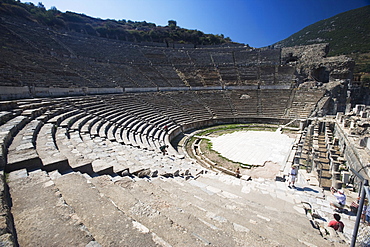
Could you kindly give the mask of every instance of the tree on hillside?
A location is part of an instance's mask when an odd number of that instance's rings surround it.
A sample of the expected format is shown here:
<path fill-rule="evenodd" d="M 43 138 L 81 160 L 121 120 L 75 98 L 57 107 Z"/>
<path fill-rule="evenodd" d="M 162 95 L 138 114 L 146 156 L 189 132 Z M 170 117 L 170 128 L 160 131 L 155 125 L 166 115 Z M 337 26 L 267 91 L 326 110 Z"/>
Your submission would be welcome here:
<path fill-rule="evenodd" d="M 41 9 L 45 9 L 45 7 L 42 2 L 39 2 L 37 7 Z"/>
<path fill-rule="evenodd" d="M 54 6 L 47 10 L 41 1 L 36 5 L 30 2 L 22 3 L 18 0 L 0 0 L 0 3 L 10 3 L 6 8 L 2 7 L 1 10 L 7 12 L 12 15 L 19 16 L 32 21 L 36 21 L 37 23 L 51 27 L 56 30 L 60 29 L 113 39 L 135 42 L 155 42 L 171 44 L 179 43 L 184 44 L 194 44 L 194 46 L 201 44 L 206 45 L 215 45 L 227 42 L 231 42 L 230 38 L 226 38 L 222 35 L 205 34 L 197 30 L 189 30 L 178 26 L 176 20 L 168 20 L 168 25 L 163 27 L 157 25 L 146 21 L 118 20 L 114 20 L 108 19 L 104 20 L 68 11 L 64 12 L 60 11 Z"/>
<path fill-rule="evenodd" d="M 177 22 L 174 20 L 168 20 L 168 26 L 171 28 L 173 28 L 177 27 Z"/>

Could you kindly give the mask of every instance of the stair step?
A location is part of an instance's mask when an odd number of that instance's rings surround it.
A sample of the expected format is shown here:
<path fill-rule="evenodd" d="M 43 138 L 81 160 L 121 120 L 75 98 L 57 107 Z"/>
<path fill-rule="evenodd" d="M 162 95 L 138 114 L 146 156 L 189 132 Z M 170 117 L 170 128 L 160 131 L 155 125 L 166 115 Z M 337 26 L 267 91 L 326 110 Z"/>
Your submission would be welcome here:
<path fill-rule="evenodd" d="M 213 185 L 218 183 L 223 189 L 225 184 L 215 180 L 213 184 L 209 186 L 203 179 L 196 186 L 194 182 L 180 182 L 180 187 L 163 180 L 157 179 L 152 183 L 160 183 L 160 187 L 174 195 L 180 195 L 173 198 L 174 203 L 183 200 L 187 200 L 197 207 L 204 209 L 205 214 L 208 214 L 209 218 L 213 219 L 212 223 L 218 227 L 222 227 L 217 223 L 217 219 L 225 218 L 228 222 L 232 222 L 233 226 L 238 225 L 250 229 L 250 233 L 244 235 L 260 236 L 262 238 L 266 238 L 272 241 L 276 241 L 284 245 L 290 245 L 296 241 L 297 237 L 295 227 L 307 227 L 307 220 L 301 212 L 296 210 L 293 199 L 285 201 L 291 201 L 291 203 L 277 202 L 282 194 L 277 193 L 277 197 L 271 197 L 270 194 L 265 194 L 252 190 L 248 193 L 240 193 L 243 186 L 237 186 L 240 191 L 235 193 L 218 188 Z M 313 236 L 318 244 L 322 238 L 316 238 L 316 232 L 312 229 L 311 233 L 306 235 L 302 235 L 300 239 L 304 239 L 308 242 L 312 241 Z M 274 231 L 270 231 L 269 225 L 274 225 Z M 285 239 L 280 239 L 283 234 Z M 177 179 L 170 179 L 173 181 L 179 180 Z M 238 191 L 235 187 L 233 191 Z M 198 198 L 195 200 L 190 198 Z"/>
<path fill-rule="evenodd" d="M 54 180 L 56 185 L 62 194 L 67 204 L 71 206 L 84 224 L 92 234 L 97 242 L 98 242 L 103 246 L 154 246 L 156 245 L 154 236 L 145 228 L 142 227 L 118 209 L 109 199 L 105 197 L 90 183 L 83 176 L 76 173 L 72 173 L 70 174 L 64 175 Z"/>
<path fill-rule="evenodd" d="M 65 201 L 53 182 L 45 172 L 38 170 L 29 174 L 29 176 L 22 175 L 10 173 L 9 180 L 9 186 L 13 204 L 12 208 L 12 212 L 16 229 L 19 246 L 84 246 L 94 239 L 81 222 L 79 218 L 74 211 Z"/>
<path fill-rule="evenodd" d="M 151 204 L 141 200 L 137 196 L 136 190 L 132 190 L 131 187 L 136 186 L 135 181 L 128 177 L 121 178 L 121 179 L 114 182 L 108 176 L 101 176 L 90 179 L 91 181 L 98 190 L 111 200 L 112 200 L 117 207 L 126 214 L 138 222 L 144 225 L 166 242 L 173 246 L 198 246 L 196 239 L 194 236 L 187 234 L 186 230 L 175 222 L 176 221 L 163 214 L 160 209 L 161 206 L 166 206 L 166 204 L 160 205 L 160 202 Z M 146 186 L 150 186 L 149 182 Z"/>

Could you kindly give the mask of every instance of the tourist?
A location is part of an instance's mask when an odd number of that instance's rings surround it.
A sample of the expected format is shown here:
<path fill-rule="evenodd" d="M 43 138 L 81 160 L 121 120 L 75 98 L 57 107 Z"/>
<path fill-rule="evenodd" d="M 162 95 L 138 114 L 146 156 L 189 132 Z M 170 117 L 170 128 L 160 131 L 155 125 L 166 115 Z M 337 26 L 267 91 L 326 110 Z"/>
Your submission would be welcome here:
<path fill-rule="evenodd" d="M 166 124 L 163 128 L 163 129 L 167 134 L 168 130 L 168 126 Z"/>
<path fill-rule="evenodd" d="M 353 201 L 350 206 L 350 209 L 353 214 L 357 214 L 358 209 L 359 205 L 360 197 L 359 198 L 358 196 L 357 201 Z"/>
<path fill-rule="evenodd" d="M 162 155 L 166 155 L 167 151 L 166 152 L 166 148 L 170 147 L 167 145 L 163 145 L 160 147 L 160 151 L 164 154 Z"/>
<path fill-rule="evenodd" d="M 295 167 L 294 164 L 291 168 L 291 170 L 289 176 L 290 176 L 289 183 L 288 187 L 290 188 L 294 187 L 292 188 L 295 188 L 295 183 L 297 175 L 296 165 Z M 291 186 L 292 183 L 292 187 Z"/>
<path fill-rule="evenodd" d="M 336 190 L 335 188 L 331 188 L 332 195 L 333 194 L 336 198 L 336 202 L 330 203 L 331 206 L 335 207 L 337 211 L 341 212 L 343 209 L 346 203 L 346 195 L 345 195 L 343 190 Z"/>
<path fill-rule="evenodd" d="M 365 223 L 367 223 L 370 227 L 370 206 L 366 197 L 364 204 L 361 219 L 362 217 L 362 222 Z"/>
<path fill-rule="evenodd" d="M 235 172 L 236 177 L 239 178 L 241 177 L 240 172 L 240 171 L 239 167 L 238 167 Z"/>
<path fill-rule="evenodd" d="M 339 232 L 343 232 L 344 227 L 344 223 L 341 221 L 339 220 L 341 220 L 341 216 L 338 214 L 334 214 L 333 217 L 334 215 L 334 220 L 332 220 L 329 222 L 328 227 L 332 227 L 334 230 Z"/>

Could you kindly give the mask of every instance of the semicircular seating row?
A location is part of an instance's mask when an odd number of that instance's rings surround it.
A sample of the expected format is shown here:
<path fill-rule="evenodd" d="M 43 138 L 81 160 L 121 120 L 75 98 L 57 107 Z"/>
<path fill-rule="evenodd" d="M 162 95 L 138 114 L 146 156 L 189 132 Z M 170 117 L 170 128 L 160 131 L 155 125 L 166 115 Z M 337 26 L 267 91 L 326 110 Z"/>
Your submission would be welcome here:
<path fill-rule="evenodd" d="M 180 159 L 177 152 L 170 144 L 169 136 L 174 130 L 178 131 L 184 125 L 199 121 L 234 117 L 271 117 L 282 118 L 286 112 L 286 108 L 292 94 L 290 90 L 282 90 L 277 93 L 273 91 L 264 91 L 265 98 L 261 98 L 262 93 L 251 90 L 236 92 L 211 91 L 203 92 L 166 92 L 77 97 L 53 99 L 36 99 L 1 102 L 1 113 L 0 118 L 1 167 L 5 167 L 6 172 L 22 169 L 37 169 L 41 168 L 47 171 L 72 169 L 89 173 L 122 173 L 132 171 L 141 171 L 157 166 L 162 170 L 166 167 L 171 170 L 176 162 L 187 168 Z M 159 151 L 159 147 L 164 144 L 169 145 L 169 155 L 166 160 Z M 240 96 L 247 93 L 251 97 L 247 100 L 241 100 Z"/>
<path fill-rule="evenodd" d="M 11 108 L 1 112 L 1 142 L 2 150 L 1 154 L 2 166 L 8 172 L 23 169 L 31 170 L 40 168 L 47 171 L 57 170 L 64 171 L 70 169 L 87 173 L 108 174 L 114 173 L 119 174 L 127 172 L 132 173 L 136 171 L 138 176 L 141 171 L 148 175 L 149 169 L 158 173 L 170 175 L 175 173 L 180 174 L 181 170 L 186 174 L 191 174 L 185 161 L 173 156 L 177 152 L 173 149 L 168 150 L 171 156 L 164 156 L 159 153 L 159 146 L 170 143 L 167 134 L 177 127 L 175 123 L 164 116 L 156 115 L 143 107 L 131 105 L 123 106 L 116 106 L 112 103 L 108 103 L 96 97 L 58 99 L 54 100 L 46 99 L 17 101 L 17 108 Z M 134 111 L 127 111 L 127 107 L 134 107 Z M 164 125 L 168 126 L 168 130 L 163 129 Z M 177 169 L 173 167 L 180 167 L 183 169 Z"/>

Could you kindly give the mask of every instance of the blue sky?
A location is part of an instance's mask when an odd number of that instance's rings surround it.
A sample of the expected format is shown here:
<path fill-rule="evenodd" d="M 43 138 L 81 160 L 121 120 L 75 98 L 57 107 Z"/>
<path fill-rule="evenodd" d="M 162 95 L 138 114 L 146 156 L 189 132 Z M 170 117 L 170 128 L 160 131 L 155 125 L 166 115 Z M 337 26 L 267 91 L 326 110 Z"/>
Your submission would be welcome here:
<path fill-rule="evenodd" d="M 166 26 L 169 20 L 176 20 L 178 26 L 190 29 L 196 29 L 206 33 L 223 34 L 236 42 L 247 44 L 253 47 L 261 47 L 269 45 L 286 38 L 305 27 L 318 21 L 352 9 L 370 5 L 370 0 L 55 0 L 31 1 L 27 0 L 21 2 L 31 2 L 36 5 L 41 1 L 48 10 L 53 6 L 62 12 L 69 11 L 83 13 L 89 16 L 105 19 L 114 19 L 119 20 L 123 19 L 135 21 L 146 21 L 162 26 Z"/>

